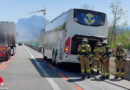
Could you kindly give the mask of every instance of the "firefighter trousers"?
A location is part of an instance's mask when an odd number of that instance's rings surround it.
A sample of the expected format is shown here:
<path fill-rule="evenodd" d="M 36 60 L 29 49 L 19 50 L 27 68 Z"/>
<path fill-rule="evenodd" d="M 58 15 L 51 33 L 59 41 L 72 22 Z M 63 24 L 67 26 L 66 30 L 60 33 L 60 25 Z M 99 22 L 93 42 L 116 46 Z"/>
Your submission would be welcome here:
<path fill-rule="evenodd" d="M 102 68 L 101 72 L 102 71 L 101 75 L 102 73 L 102 76 L 105 76 L 103 77 L 108 76 L 110 75 L 109 66 L 109 57 L 103 57 L 102 60 L 102 65 L 101 63 Z"/>
<path fill-rule="evenodd" d="M 81 57 L 80 60 L 81 69 L 81 73 L 84 74 L 85 73 L 85 69 L 88 74 L 90 74 L 89 59 L 87 57 Z"/>
<path fill-rule="evenodd" d="M 101 60 L 100 62 L 101 58 L 100 56 L 94 56 L 91 69 L 93 71 L 95 65 L 97 65 L 97 71 L 100 72 L 101 66 Z"/>
<path fill-rule="evenodd" d="M 115 76 L 118 77 L 119 77 L 121 71 L 121 77 L 124 77 L 125 73 L 124 67 L 125 61 L 124 63 L 123 59 L 118 59 L 116 58 L 115 62 L 116 68 L 116 72 Z"/>

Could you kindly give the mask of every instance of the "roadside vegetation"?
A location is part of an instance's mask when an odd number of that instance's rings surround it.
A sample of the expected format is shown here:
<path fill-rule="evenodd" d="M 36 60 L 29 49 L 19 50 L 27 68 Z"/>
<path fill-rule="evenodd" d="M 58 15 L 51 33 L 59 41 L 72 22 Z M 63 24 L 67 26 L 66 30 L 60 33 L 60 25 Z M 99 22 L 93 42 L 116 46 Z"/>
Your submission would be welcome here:
<path fill-rule="evenodd" d="M 113 16 L 112 20 L 113 21 L 108 23 L 112 23 L 111 24 L 109 28 L 109 40 L 108 40 L 111 47 L 112 48 L 116 48 L 116 47 L 118 43 L 122 43 L 124 48 L 127 49 L 129 49 L 130 51 L 130 30 L 129 30 L 130 28 L 127 28 L 127 12 L 123 9 L 121 5 L 121 1 L 119 0 L 117 0 L 115 1 L 110 4 L 110 8 Z"/>
<path fill-rule="evenodd" d="M 116 48 L 116 47 L 118 43 L 122 43 L 124 48 L 127 49 L 129 49 L 130 51 L 130 30 L 125 30 L 128 28 L 117 29 L 118 33 L 116 35 L 116 41 L 112 40 L 111 41 L 112 35 L 112 29 L 110 26 L 109 31 L 109 41 L 111 48 Z"/>

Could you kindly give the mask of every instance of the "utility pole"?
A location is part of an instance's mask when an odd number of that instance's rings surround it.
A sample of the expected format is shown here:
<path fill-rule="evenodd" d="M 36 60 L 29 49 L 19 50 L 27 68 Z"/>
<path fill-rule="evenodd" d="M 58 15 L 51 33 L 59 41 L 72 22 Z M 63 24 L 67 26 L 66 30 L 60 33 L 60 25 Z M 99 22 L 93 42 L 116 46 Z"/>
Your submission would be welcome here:
<path fill-rule="evenodd" d="M 33 12 L 27 14 L 31 14 L 36 13 L 43 12 L 43 19 L 44 23 L 43 21 L 44 28 L 43 31 L 44 29 L 44 34 L 46 30 L 46 9 L 42 9 L 44 10 L 40 10 Z"/>

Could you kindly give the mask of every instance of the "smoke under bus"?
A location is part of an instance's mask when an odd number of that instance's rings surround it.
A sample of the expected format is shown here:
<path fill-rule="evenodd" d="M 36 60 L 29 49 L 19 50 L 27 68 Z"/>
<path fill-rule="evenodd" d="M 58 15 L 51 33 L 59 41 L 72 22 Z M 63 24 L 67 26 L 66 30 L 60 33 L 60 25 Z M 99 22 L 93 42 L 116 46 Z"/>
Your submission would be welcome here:
<path fill-rule="evenodd" d="M 79 44 L 81 44 L 82 40 L 84 37 L 88 38 L 91 49 L 93 50 L 96 44 L 96 42 L 106 40 L 107 43 L 108 34 L 107 19 L 107 18 L 106 14 L 101 12 L 89 10 L 81 9 L 71 9 L 68 11 L 63 13 L 59 16 L 54 19 L 48 24 L 46 28 L 46 32 L 44 34 L 44 30 L 41 31 L 39 41 L 39 45 L 41 49 L 44 59 L 48 59 L 46 58 L 52 59 L 52 62 L 57 64 L 62 63 L 79 63 L 79 61 L 77 58 L 77 53 L 78 55 L 77 49 Z"/>

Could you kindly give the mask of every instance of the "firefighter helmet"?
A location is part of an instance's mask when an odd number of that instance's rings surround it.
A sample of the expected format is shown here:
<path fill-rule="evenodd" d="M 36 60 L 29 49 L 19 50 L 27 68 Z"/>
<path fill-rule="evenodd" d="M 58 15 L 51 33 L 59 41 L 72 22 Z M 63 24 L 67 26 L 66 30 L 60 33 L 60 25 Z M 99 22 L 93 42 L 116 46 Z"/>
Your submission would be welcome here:
<path fill-rule="evenodd" d="M 123 44 L 122 43 L 118 43 L 119 44 L 116 46 L 120 47 L 118 46 L 123 46 Z"/>
<path fill-rule="evenodd" d="M 88 42 L 88 39 L 87 38 L 83 38 L 82 41 L 83 42 Z"/>
<path fill-rule="evenodd" d="M 99 46 L 101 46 L 101 42 L 99 40 L 96 44 Z"/>

